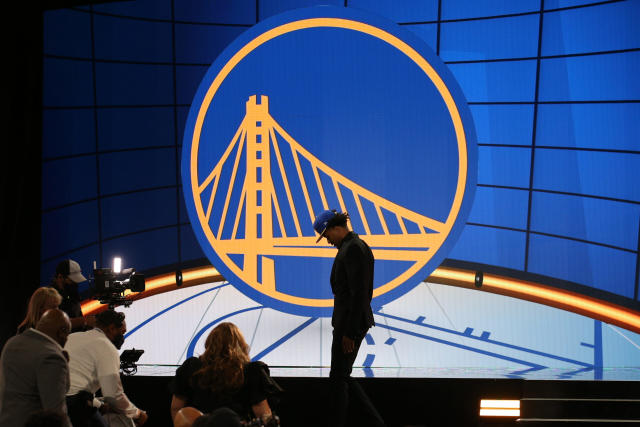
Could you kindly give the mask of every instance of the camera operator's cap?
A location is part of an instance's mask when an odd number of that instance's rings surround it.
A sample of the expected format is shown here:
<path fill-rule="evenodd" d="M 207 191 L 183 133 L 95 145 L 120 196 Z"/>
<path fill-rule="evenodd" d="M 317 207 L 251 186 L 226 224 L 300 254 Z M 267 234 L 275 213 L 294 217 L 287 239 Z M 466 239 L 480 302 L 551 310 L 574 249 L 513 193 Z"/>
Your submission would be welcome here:
<path fill-rule="evenodd" d="M 317 243 L 322 239 L 330 221 L 338 214 L 335 210 L 326 210 L 317 215 L 313 224 L 313 227 L 316 232 L 319 233 L 319 237 L 317 238 L 316 243 Z"/>
<path fill-rule="evenodd" d="M 60 262 L 56 269 L 56 275 L 61 274 L 66 277 L 68 277 L 75 283 L 79 283 L 83 282 L 87 280 L 82 274 L 80 266 L 76 261 L 69 259 Z"/>

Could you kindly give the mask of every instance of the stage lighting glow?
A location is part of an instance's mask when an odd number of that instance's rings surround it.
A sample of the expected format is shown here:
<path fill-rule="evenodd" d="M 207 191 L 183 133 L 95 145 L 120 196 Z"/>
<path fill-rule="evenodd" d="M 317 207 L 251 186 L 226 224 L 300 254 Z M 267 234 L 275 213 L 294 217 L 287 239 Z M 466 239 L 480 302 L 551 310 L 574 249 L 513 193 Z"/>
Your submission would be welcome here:
<path fill-rule="evenodd" d="M 486 399 L 482 399 L 480 403 L 480 416 L 491 416 L 514 417 L 520 417 L 520 400 L 504 400 Z"/>
<path fill-rule="evenodd" d="M 136 300 L 160 293 L 178 289 L 176 282 L 176 277 L 175 272 L 156 276 L 146 280 L 144 292 L 136 293 L 131 298 Z M 211 266 L 206 267 L 201 267 L 183 271 L 182 274 L 183 279 L 180 288 L 211 282 L 224 280 L 217 270 Z M 95 314 L 107 307 L 96 300 L 85 300 L 81 305 L 83 315 Z M 133 292 L 126 290 L 124 295 L 128 296 Z"/>
<path fill-rule="evenodd" d="M 113 272 L 116 273 L 116 274 L 121 272 L 122 266 L 122 259 L 119 257 L 114 257 L 113 262 Z"/>
<path fill-rule="evenodd" d="M 480 290 L 530 301 L 562 309 L 600 320 L 604 322 L 618 326 L 636 333 L 640 333 L 640 314 L 624 307 L 568 291 L 550 287 L 545 285 L 484 273 Z M 429 282 L 473 289 L 477 289 L 477 272 L 445 267 L 439 267 L 425 280 Z M 135 300 L 160 293 L 177 289 L 175 272 L 165 274 L 151 278 L 146 281 L 146 290 L 134 296 Z M 218 271 L 212 265 L 183 271 L 183 287 L 210 282 L 224 280 Z M 84 315 L 99 311 L 103 306 L 96 301 L 88 300 L 81 305 Z M 129 295 L 130 291 L 126 290 L 125 295 Z"/>
<path fill-rule="evenodd" d="M 522 299 L 551 306 L 583 315 L 622 327 L 633 332 L 640 333 L 640 314 L 624 307 L 565 290 L 554 288 L 545 285 L 484 273 L 481 290 Z M 437 283 L 476 289 L 476 272 L 446 267 L 439 267 L 426 281 Z"/>

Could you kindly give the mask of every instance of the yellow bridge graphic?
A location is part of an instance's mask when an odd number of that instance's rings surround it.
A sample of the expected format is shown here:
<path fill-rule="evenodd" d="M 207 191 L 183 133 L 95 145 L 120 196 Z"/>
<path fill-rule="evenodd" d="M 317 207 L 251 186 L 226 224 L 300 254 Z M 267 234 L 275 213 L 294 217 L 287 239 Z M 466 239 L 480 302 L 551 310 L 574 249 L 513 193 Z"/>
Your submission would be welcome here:
<path fill-rule="evenodd" d="M 392 289 L 422 268 L 439 248 L 449 233 L 450 226 L 412 211 L 375 194 L 329 167 L 308 151 L 281 127 L 270 115 L 268 97 L 252 95 L 246 103 L 246 114 L 219 161 L 193 193 L 203 226 L 213 248 L 228 267 L 244 281 L 263 293 L 288 302 L 316 306 L 331 306 L 331 300 L 314 300 L 280 293 L 276 288 L 274 256 L 313 257 L 335 258 L 336 251 L 323 240 L 316 245 L 316 236 L 312 226 L 316 213 L 312 205 L 312 196 L 321 201 L 322 209 L 338 208 L 342 211 L 347 211 L 346 199 L 357 207 L 357 212 L 350 211 L 351 221 L 358 218 L 363 228 L 356 230 L 372 249 L 376 260 L 410 261 L 408 269 L 391 281 L 376 288 L 374 297 Z M 375 208 L 375 215 L 366 215 L 362 205 L 365 200 Z M 229 257 L 241 253 L 245 258 L 242 266 L 236 265 Z M 303 206 L 294 204 L 295 189 L 301 189 Z M 284 194 L 277 194 L 274 182 L 274 174 L 280 178 L 280 188 L 284 187 Z M 289 150 L 287 154 L 294 164 L 287 170 L 283 157 L 284 150 Z M 339 206 L 328 206 L 328 193 L 339 201 Z M 245 157 L 245 175 L 240 177 L 241 160 Z M 306 177 L 302 165 L 303 160 L 308 163 Z M 242 217 L 245 230 L 239 230 Z M 212 212 L 218 212 L 214 220 Z"/>

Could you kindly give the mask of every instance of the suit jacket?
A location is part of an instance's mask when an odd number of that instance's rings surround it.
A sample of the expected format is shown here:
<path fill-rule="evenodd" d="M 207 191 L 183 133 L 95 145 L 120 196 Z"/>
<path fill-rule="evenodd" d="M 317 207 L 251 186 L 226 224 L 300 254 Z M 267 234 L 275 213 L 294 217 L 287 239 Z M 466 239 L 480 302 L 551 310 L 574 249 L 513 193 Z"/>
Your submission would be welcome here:
<path fill-rule="evenodd" d="M 22 426 L 33 412 L 41 410 L 52 410 L 65 415 L 67 426 L 70 426 L 67 416 L 65 396 L 69 388 L 69 374 L 67 361 L 60 346 L 47 337 L 32 329 L 28 329 L 22 334 L 12 337 L 5 345 L 0 358 L 0 426 Z"/>
<path fill-rule="evenodd" d="M 353 339 L 364 337 L 368 329 L 374 325 L 373 313 L 370 305 L 373 291 L 374 259 L 372 252 L 368 245 L 354 233 L 350 231 L 339 245 L 337 254 L 333 264 L 331 275 L 331 285 L 334 296 L 334 306 L 332 318 L 332 325 L 337 333 L 348 336 Z"/>

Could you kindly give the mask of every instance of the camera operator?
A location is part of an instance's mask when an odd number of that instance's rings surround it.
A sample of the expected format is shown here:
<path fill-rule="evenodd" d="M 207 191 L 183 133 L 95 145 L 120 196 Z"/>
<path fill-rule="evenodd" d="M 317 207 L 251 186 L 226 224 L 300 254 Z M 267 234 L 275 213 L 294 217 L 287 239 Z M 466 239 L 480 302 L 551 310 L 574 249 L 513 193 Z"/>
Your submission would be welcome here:
<path fill-rule="evenodd" d="M 81 331 L 95 327 L 95 316 L 89 316 L 83 317 L 78 290 L 78 284 L 87 280 L 83 275 L 79 264 L 75 260 L 68 259 L 62 261 L 57 265 L 55 274 L 51 286 L 59 291 L 62 297 L 62 301 L 59 308 L 69 316 L 72 326 L 72 332 Z"/>
<path fill-rule="evenodd" d="M 110 309 L 96 315 L 96 328 L 89 331 L 71 334 L 65 347 L 69 355 L 70 386 L 67 401 L 69 415 L 74 426 L 106 426 L 105 418 L 117 418 L 121 423 L 131 425 L 143 425 L 147 420 L 147 413 L 139 409 L 130 401 L 124 392 L 120 377 L 120 360 L 118 352 L 124 342 L 124 335 L 126 331 L 125 314 Z M 104 403 L 94 398 L 94 394 L 101 389 Z"/>

